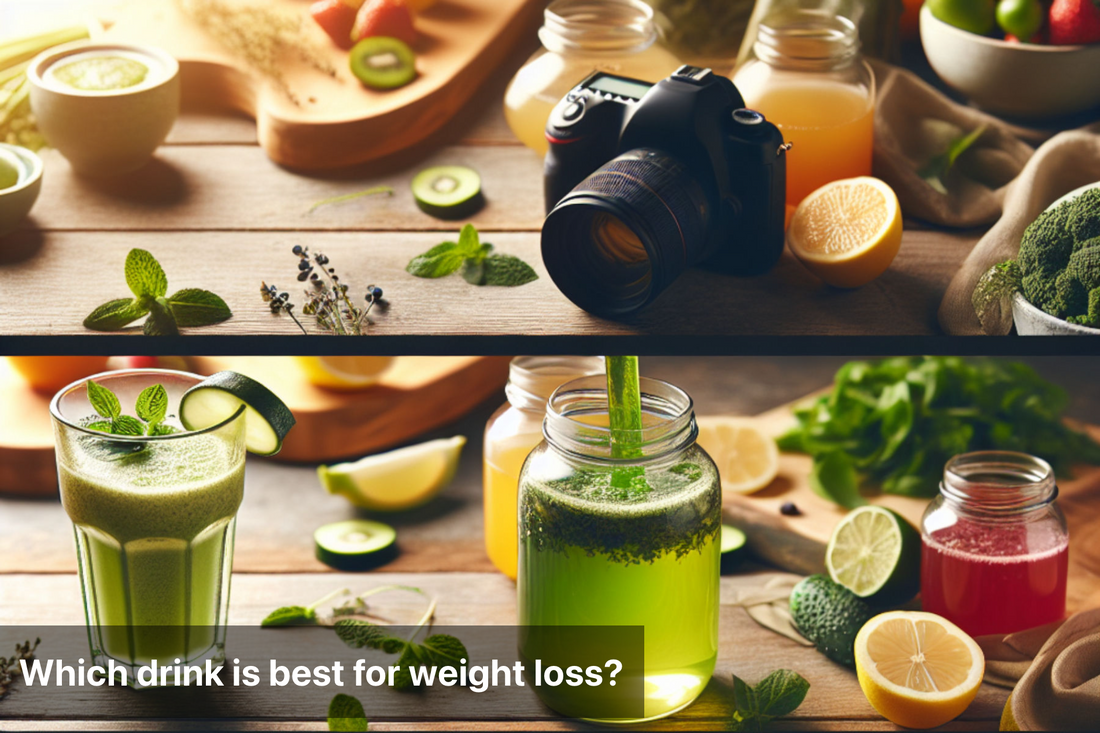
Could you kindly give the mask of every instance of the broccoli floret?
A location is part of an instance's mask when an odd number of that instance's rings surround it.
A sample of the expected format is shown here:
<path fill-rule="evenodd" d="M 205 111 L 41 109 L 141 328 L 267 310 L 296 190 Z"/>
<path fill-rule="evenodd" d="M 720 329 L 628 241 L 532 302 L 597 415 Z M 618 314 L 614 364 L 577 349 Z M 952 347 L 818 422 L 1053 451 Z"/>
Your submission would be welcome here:
<path fill-rule="evenodd" d="M 1068 322 L 1085 326 L 1100 327 L 1100 287 L 1094 289 L 1089 293 L 1088 300 L 1088 310 L 1087 315 L 1081 316 L 1072 316 L 1066 319 Z"/>
<path fill-rule="evenodd" d="M 1100 238 L 1093 238 L 1088 245 L 1077 250 L 1073 253 L 1065 270 L 1058 276 L 1057 287 L 1060 300 L 1061 315 L 1068 315 L 1073 322 L 1091 326 L 1095 321 L 1097 303 L 1093 302 L 1100 290 Z"/>
<path fill-rule="evenodd" d="M 1086 242 L 1072 254 L 1068 262 L 1065 273 L 1079 282 L 1087 292 L 1100 286 L 1100 236 Z"/>
<path fill-rule="evenodd" d="M 1054 275 L 1065 267 L 1074 248 L 1075 240 L 1068 226 L 1069 213 L 1066 208 L 1074 202 L 1068 202 L 1041 214 L 1025 230 L 1017 258 L 1020 265 L 1022 275 L 1026 278 L 1032 275 Z M 1029 293 L 1025 283 L 1025 295 L 1034 302 Z"/>
<path fill-rule="evenodd" d="M 1062 205 L 1068 205 L 1067 228 L 1076 243 L 1075 250 L 1087 245 L 1092 240 L 1100 237 L 1100 189 L 1093 188 L 1085 192 L 1070 202 Z"/>

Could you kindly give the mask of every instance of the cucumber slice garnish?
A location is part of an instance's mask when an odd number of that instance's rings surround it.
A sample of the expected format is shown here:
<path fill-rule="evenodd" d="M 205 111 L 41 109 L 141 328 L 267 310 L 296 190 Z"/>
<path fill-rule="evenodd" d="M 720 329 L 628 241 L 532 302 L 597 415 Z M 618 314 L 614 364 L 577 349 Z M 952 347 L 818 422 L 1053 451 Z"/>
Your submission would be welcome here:
<path fill-rule="evenodd" d="M 202 430 L 220 423 L 231 417 L 243 403 L 246 408 L 245 415 L 246 447 L 249 452 L 260 455 L 273 455 L 279 451 L 283 440 L 295 423 L 295 419 L 289 408 L 268 388 L 247 376 L 231 371 L 224 371 L 215 374 L 188 390 L 181 399 L 179 411 L 182 424 L 189 430 Z"/>
<path fill-rule="evenodd" d="M 426 213 L 437 218 L 448 220 L 465 218 L 475 213 L 484 206 L 485 201 L 482 192 L 480 175 L 474 170 L 468 167 L 459 165 L 446 165 L 427 168 L 419 172 L 411 181 L 411 189 L 418 207 Z"/>
<path fill-rule="evenodd" d="M 741 563 L 745 557 L 747 538 L 743 531 L 731 525 L 723 524 L 721 528 L 720 537 L 721 573 L 729 573 Z"/>
<path fill-rule="evenodd" d="M 315 554 L 318 560 L 335 569 L 353 571 L 366 570 L 386 563 L 396 555 L 396 531 L 388 525 L 379 522 L 367 520 L 349 520 L 324 525 L 314 532 Z"/>

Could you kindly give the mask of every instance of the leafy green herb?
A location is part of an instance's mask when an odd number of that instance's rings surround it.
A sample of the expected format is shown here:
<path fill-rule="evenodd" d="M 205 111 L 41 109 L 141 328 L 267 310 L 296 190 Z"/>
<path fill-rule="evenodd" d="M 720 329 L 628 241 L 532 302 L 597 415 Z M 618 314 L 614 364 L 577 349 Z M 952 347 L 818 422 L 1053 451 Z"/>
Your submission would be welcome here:
<path fill-rule="evenodd" d="M 1007 335 L 1013 325 L 1012 296 L 1022 288 L 1022 274 L 1018 261 L 1008 260 L 994 265 L 982 275 L 975 287 L 971 300 L 976 314 L 981 324 L 983 332 L 990 335 Z"/>
<path fill-rule="evenodd" d="M 31 660 L 41 640 L 37 637 L 33 644 L 29 641 L 15 645 L 15 653 L 10 657 L 0 657 L 0 697 L 4 696 L 15 681 L 21 674 L 20 660 Z"/>
<path fill-rule="evenodd" d="M 136 417 L 121 414 L 121 406 L 117 396 L 109 389 L 89 379 L 86 383 L 87 395 L 92 408 L 102 420 L 95 420 L 88 423 L 83 427 L 94 431 L 123 436 L 168 435 L 179 431 L 175 428 L 162 422 L 167 414 L 168 396 L 164 386 L 156 384 L 146 388 L 139 395 L 135 405 Z M 126 451 L 132 450 L 127 446 Z"/>
<path fill-rule="evenodd" d="M 327 717 L 329 730 L 344 733 L 362 733 L 368 730 L 368 723 L 363 706 L 357 698 L 344 694 L 338 694 L 330 701 Z"/>
<path fill-rule="evenodd" d="M 417 277 L 434 279 L 447 276 L 461 269 L 463 278 L 473 285 L 519 286 L 538 279 L 538 273 L 520 258 L 502 254 L 493 254 L 493 246 L 488 243 L 481 244 L 476 228 L 471 224 L 466 224 L 461 231 L 457 242 L 447 241 L 433 247 L 426 252 L 413 258 L 406 267 L 406 271 Z"/>
<path fill-rule="evenodd" d="M 148 314 L 142 330 L 147 335 L 179 335 L 179 327 L 194 327 L 212 325 L 226 320 L 233 315 L 223 299 L 211 292 L 195 288 L 181 290 L 167 298 L 168 281 L 164 270 L 152 254 L 143 249 L 132 249 L 127 256 L 124 267 L 126 281 L 134 297 L 112 300 L 97 307 L 82 322 L 87 329 L 99 331 L 117 331 Z"/>
<path fill-rule="evenodd" d="M 754 688 L 735 675 L 733 676 L 735 709 L 731 728 L 736 731 L 762 731 L 773 719 L 790 714 L 801 705 L 809 689 L 810 685 L 804 678 L 791 670 L 781 669 L 773 672 L 757 684 Z"/>
<path fill-rule="evenodd" d="M 944 180 L 959 157 L 977 141 L 985 131 L 987 126 L 983 125 L 951 141 L 945 151 L 931 159 L 917 174 L 938 192 L 946 195 L 947 191 Z"/>
<path fill-rule="evenodd" d="M 116 395 L 109 388 L 103 387 L 90 379 L 86 384 L 87 396 L 92 407 L 98 415 L 109 420 L 118 417 L 121 413 L 120 403 Z"/>
<path fill-rule="evenodd" d="M 886 493 L 923 497 L 934 497 L 945 462 L 956 454 L 978 450 L 1008 450 L 1029 453 L 1045 459 L 1064 477 L 1076 463 L 1100 464 L 1100 447 L 1090 437 L 1067 426 L 1061 418 L 1069 399 L 1062 389 L 1045 381 L 1026 364 L 987 359 L 967 360 L 956 357 L 918 357 L 849 362 L 837 372 L 831 392 L 795 409 L 798 425 L 778 440 L 781 450 L 806 453 L 815 457 L 811 483 L 816 492 L 848 508 L 863 502 L 859 489 L 871 483 Z"/>
<path fill-rule="evenodd" d="M 136 401 L 135 410 L 140 419 L 151 425 L 155 425 L 163 421 L 167 413 L 168 397 L 166 389 L 161 384 L 154 384 L 144 389 L 139 395 Z"/>
<path fill-rule="evenodd" d="M 389 186 L 378 186 L 372 188 L 357 192 L 346 194 L 324 199 L 316 202 L 311 206 L 307 213 L 311 213 L 322 206 L 342 203 L 364 197 L 385 194 L 391 197 L 394 193 L 394 189 Z"/>
<path fill-rule="evenodd" d="M 315 625 L 317 621 L 316 609 L 325 603 L 338 596 L 350 593 L 349 589 L 340 589 L 322 597 L 309 606 L 288 606 L 279 608 L 269 614 L 261 623 L 261 627 L 273 627 L 303 625 Z"/>

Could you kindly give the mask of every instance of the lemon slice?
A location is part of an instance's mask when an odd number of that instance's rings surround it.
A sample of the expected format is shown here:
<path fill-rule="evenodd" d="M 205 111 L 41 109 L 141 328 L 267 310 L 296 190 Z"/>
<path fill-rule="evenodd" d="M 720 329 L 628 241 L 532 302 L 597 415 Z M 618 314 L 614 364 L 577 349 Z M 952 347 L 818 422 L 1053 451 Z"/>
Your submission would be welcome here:
<path fill-rule="evenodd" d="M 454 477 L 466 438 L 461 435 L 450 438 L 435 440 L 363 458 L 354 462 L 318 467 L 318 475 L 322 484 L 329 493 L 341 495 L 354 505 L 377 511 L 399 511 L 422 505 L 440 492 Z"/>
<path fill-rule="evenodd" d="M 778 475 L 779 463 L 779 452 L 774 439 L 764 434 L 751 419 L 726 416 L 712 416 L 697 418 L 699 430 L 698 443 L 711 457 L 717 465 L 723 490 L 743 494 L 755 492 L 767 486 Z"/>
<path fill-rule="evenodd" d="M 787 232 L 787 243 L 791 250 L 807 268 L 827 283 L 838 287 L 851 288 L 859 287 L 878 277 L 890 266 L 900 247 L 902 235 L 902 216 L 896 195 L 886 183 L 873 177 L 859 177 L 831 182 L 813 192 L 798 205 Z"/>
<path fill-rule="evenodd" d="M 855 640 L 855 660 L 860 685 L 870 704 L 884 717 L 898 725 L 910 728 L 933 728 L 954 719 L 968 707 L 977 693 L 984 671 L 984 656 L 976 642 L 958 627 L 940 616 L 931 613 L 894 611 L 875 616 L 863 626 Z"/>
<path fill-rule="evenodd" d="M 356 390 L 368 387 L 376 383 L 393 362 L 394 356 L 299 356 L 295 358 L 310 383 L 319 386 L 344 390 Z"/>

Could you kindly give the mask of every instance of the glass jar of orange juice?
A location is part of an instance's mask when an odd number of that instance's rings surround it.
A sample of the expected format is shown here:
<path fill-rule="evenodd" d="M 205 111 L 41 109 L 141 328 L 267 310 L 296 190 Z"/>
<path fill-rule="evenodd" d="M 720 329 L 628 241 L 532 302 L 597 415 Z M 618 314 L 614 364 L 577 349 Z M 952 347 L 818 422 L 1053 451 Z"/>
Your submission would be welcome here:
<path fill-rule="evenodd" d="M 603 359 L 599 357 L 541 356 L 521 356 L 512 360 L 506 391 L 508 401 L 488 420 L 484 440 L 483 486 L 484 490 L 484 533 L 487 552 L 491 560 L 500 571 L 512 579 L 517 576 L 518 512 L 517 498 L 520 472 L 529 453 L 543 440 L 542 427 L 547 402 L 552 394 L 560 385 L 578 378 L 604 373 Z"/>
<path fill-rule="evenodd" d="M 790 9 L 768 16 L 761 22 L 753 48 L 754 56 L 735 73 L 734 80 L 749 107 L 759 111 L 782 130 L 785 139 L 794 146 L 787 154 L 787 205 L 796 207 L 809 193 L 832 181 L 871 174 L 873 141 L 875 84 L 873 74 L 861 55 L 857 27 L 849 18 L 818 10 Z"/>
<path fill-rule="evenodd" d="M 543 48 L 534 54 L 516 74 L 506 90 L 504 101 L 505 118 L 520 142 L 544 156 L 548 146 L 545 137 L 546 122 L 555 105 L 578 83 L 596 70 L 656 83 L 680 67 L 679 59 L 657 42 L 658 34 L 652 8 L 640 0 L 553 0 L 545 10 L 544 24 L 538 32 Z"/>

